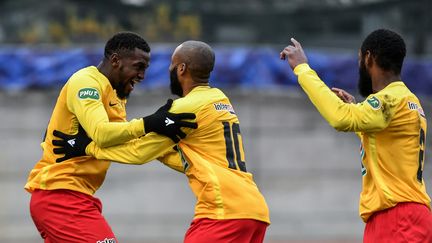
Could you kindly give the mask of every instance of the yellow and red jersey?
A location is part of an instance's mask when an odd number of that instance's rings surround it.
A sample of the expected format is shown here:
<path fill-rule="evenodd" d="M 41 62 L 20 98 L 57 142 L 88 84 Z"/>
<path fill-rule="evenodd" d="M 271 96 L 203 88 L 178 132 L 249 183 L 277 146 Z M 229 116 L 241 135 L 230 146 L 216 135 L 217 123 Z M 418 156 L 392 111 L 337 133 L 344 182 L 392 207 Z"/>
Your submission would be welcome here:
<path fill-rule="evenodd" d="M 254 181 L 251 173 L 247 172 L 242 138 L 238 118 L 229 100 L 221 90 L 205 86 L 195 87 L 186 97 L 175 100 L 170 111 L 176 113 L 191 112 L 196 114 L 197 129 L 185 129 L 187 137 L 181 140 L 177 147 L 178 153 L 173 150 L 174 144 L 169 138 L 151 133 L 122 145 L 106 148 L 98 148 L 95 143 L 90 143 L 86 150 L 87 153 L 101 159 L 107 159 L 129 164 L 142 164 L 157 158 L 170 167 L 185 173 L 188 178 L 190 186 L 197 199 L 195 210 L 195 218 L 227 219 L 248 218 L 270 223 L 268 207 L 264 198 Z"/>
<path fill-rule="evenodd" d="M 54 161 L 60 156 L 53 154 L 52 140 L 55 139 L 52 134 L 55 129 L 67 134 L 76 134 L 80 123 L 89 136 L 98 144 L 103 147 L 120 144 L 143 135 L 144 131 L 143 119 L 139 119 L 126 122 L 125 100 L 119 99 L 107 78 L 93 66 L 82 69 L 73 74 L 62 89 L 58 98 L 48 125 L 45 138 L 41 145 L 43 152 L 42 157 L 30 173 L 25 188 L 30 192 L 36 189 L 50 190 L 59 189 L 67 189 L 77 191 L 91 195 L 100 187 L 104 180 L 107 171 L 110 165 L 109 161 L 98 161 L 94 158 L 89 156 L 76 157 L 60 163 Z"/>
<path fill-rule="evenodd" d="M 363 175 L 359 209 L 361 218 L 366 222 L 373 213 L 392 207 L 401 202 L 417 202 L 430 207 L 431 200 L 427 193 L 422 175 L 425 152 L 426 118 L 418 98 L 400 81 L 391 83 L 380 91 L 367 97 L 365 101 L 357 104 L 346 104 L 341 100 L 322 82 L 314 71 L 306 64 L 300 64 L 293 70 L 299 79 L 300 84 L 320 113 L 332 126 L 341 131 L 352 131 L 357 133 L 361 139 L 362 175 Z"/>

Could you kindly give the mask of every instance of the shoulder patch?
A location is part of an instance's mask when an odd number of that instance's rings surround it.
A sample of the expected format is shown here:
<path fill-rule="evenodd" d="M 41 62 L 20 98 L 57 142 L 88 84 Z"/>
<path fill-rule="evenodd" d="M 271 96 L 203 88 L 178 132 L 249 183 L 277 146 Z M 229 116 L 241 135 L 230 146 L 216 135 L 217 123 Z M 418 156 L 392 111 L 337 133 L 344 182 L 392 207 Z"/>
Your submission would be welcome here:
<path fill-rule="evenodd" d="M 419 108 L 417 104 L 413 102 L 408 101 L 407 104 L 408 104 L 408 108 L 411 110 L 417 110 Z"/>
<path fill-rule="evenodd" d="M 213 103 L 213 105 L 216 111 L 227 111 L 232 114 L 235 114 L 235 112 L 232 106 L 233 105 L 221 103 Z"/>
<path fill-rule="evenodd" d="M 423 109 L 417 104 L 413 102 L 408 101 L 407 104 L 409 109 L 412 110 L 417 110 L 418 112 L 421 116 L 425 117 L 425 115 Z"/>
<path fill-rule="evenodd" d="M 86 98 L 98 100 L 100 96 L 98 92 L 95 88 L 83 88 L 78 91 L 78 98 L 83 99 L 88 99 Z"/>
<path fill-rule="evenodd" d="M 381 108 L 382 104 L 381 102 L 377 97 L 373 96 L 371 97 L 366 100 L 369 105 L 375 110 L 379 110 Z"/>

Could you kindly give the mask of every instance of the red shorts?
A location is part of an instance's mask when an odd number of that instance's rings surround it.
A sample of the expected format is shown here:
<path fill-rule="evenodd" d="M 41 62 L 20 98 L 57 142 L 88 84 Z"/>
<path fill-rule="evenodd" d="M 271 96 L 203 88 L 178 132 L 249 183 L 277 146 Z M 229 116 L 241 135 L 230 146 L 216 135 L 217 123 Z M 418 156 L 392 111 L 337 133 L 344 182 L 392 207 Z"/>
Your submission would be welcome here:
<path fill-rule="evenodd" d="M 185 236 L 184 243 L 200 243 L 204 242 L 219 243 L 233 242 L 240 243 L 262 243 L 263 241 L 268 224 L 264 222 L 251 219 L 235 219 L 219 220 L 204 218 L 200 218 L 192 221 L 191 225 Z"/>
<path fill-rule="evenodd" d="M 377 242 L 384 243 L 400 243 L 398 242 L 421 243 L 432 243 L 432 214 L 428 207 L 422 204 L 416 203 L 398 203 L 396 206 L 373 214 L 366 224 L 363 243 L 373 243 Z"/>
<path fill-rule="evenodd" d="M 109 225 L 101 213 L 102 207 L 100 200 L 89 195 L 74 191 L 68 190 L 35 190 L 32 194 L 30 204 L 30 212 L 33 220 L 45 243 L 70 242 L 79 243 L 83 242 L 102 243 L 116 243 L 117 240 Z"/>

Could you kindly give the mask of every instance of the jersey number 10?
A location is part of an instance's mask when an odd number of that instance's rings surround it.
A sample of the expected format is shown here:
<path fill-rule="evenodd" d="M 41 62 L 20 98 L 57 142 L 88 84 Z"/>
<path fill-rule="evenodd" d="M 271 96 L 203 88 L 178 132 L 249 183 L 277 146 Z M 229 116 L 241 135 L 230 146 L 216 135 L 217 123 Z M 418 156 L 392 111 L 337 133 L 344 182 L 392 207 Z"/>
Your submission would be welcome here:
<path fill-rule="evenodd" d="M 423 129 L 420 129 L 420 134 L 419 143 L 420 147 L 419 154 L 419 167 L 417 173 L 417 179 L 421 184 L 423 179 L 422 173 L 423 173 L 424 155 L 424 147 L 425 137 L 425 133 Z"/>
<path fill-rule="evenodd" d="M 239 141 L 241 137 L 240 131 L 240 127 L 238 123 L 232 123 L 232 125 L 228 122 L 222 122 L 222 123 L 224 127 L 224 135 L 226 147 L 226 155 L 228 163 L 228 167 L 232 169 L 237 169 L 237 168 L 244 172 L 248 172 L 246 170 L 246 166 L 245 162 L 241 160 L 241 150 L 239 149 L 243 149 L 240 146 Z"/>

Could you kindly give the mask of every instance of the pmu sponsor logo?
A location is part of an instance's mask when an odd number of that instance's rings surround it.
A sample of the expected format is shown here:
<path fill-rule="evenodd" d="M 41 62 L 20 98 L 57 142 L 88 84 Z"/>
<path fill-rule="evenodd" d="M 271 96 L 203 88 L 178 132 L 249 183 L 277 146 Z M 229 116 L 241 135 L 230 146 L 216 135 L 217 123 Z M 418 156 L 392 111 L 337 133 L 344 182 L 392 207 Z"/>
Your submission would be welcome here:
<path fill-rule="evenodd" d="M 88 98 L 98 100 L 100 96 L 97 90 L 93 88 L 83 88 L 78 91 L 78 96 L 80 99 L 84 99 Z"/>
<path fill-rule="evenodd" d="M 421 116 L 425 117 L 425 115 L 423 109 L 416 104 L 416 103 L 408 101 L 407 104 L 408 104 L 408 108 L 411 110 L 417 110 Z"/>
<path fill-rule="evenodd" d="M 235 114 L 235 112 L 232 106 L 229 104 L 218 103 L 214 103 L 214 108 L 218 111 L 227 111 L 231 113 L 231 114 Z"/>
<path fill-rule="evenodd" d="M 103 239 L 105 240 L 99 240 L 95 242 L 98 243 L 116 243 L 116 240 L 113 238 L 108 239 L 108 238 Z"/>

